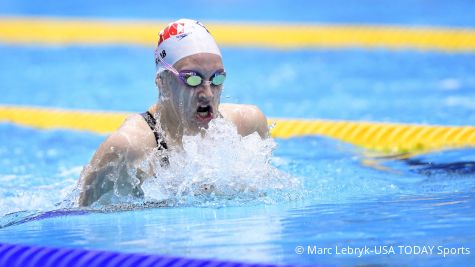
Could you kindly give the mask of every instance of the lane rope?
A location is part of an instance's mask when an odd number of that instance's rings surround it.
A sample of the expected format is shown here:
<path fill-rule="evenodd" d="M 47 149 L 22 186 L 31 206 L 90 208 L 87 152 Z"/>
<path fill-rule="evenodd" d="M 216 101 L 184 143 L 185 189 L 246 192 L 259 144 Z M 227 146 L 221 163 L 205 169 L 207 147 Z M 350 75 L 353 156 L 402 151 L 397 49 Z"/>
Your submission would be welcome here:
<path fill-rule="evenodd" d="M 80 249 L 76 248 L 58 248 L 38 246 L 8 244 L 0 243 L 0 267 L 11 267 L 15 266 L 30 267 L 69 267 L 73 266 L 78 267 L 133 267 L 137 266 L 146 267 L 176 267 L 191 266 L 214 267 L 220 266 L 237 267 L 247 267 L 251 266 L 260 267 L 297 266 L 295 265 L 282 265 L 251 263 L 213 259 L 197 259 L 181 257 L 161 255 L 153 255 L 138 253 L 127 253 Z"/>
<path fill-rule="evenodd" d="M 451 52 L 475 52 L 475 29 L 469 28 L 414 27 L 372 25 L 301 24 L 286 24 L 280 23 L 254 24 L 239 22 L 206 22 L 205 23 L 219 44 L 225 46 L 274 48 L 281 49 L 330 48 L 380 48 L 429 50 Z M 29 45 L 33 44 L 58 45 L 80 44 L 85 45 L 133 45 L 152 46 L 156 44 L 159 30 L 166 26 L 164 21 L 71 19 L 47 17 L 14 17 L 0 16 L 0 42 L 11 44 L 18 44 Z"/>
<path fill-rule="evenodd" d="M 275 138 L 286 138 L 321 135 L 337 139 L 371 150 L 383 152 L 398 153 L 433 150 L 437 149 L 475 146 L 475 126 L 448 126 L 426 125 L 348 121 L 316 120 L 290 119 L 268 119 L 269 125 L 274 125 L 270 134 Z M 106 134 L 116 130 L 130 113 L 118 112 L 85 111 L 32 107 L 9 106 L 0 106 L 0 121 L 41 129 L 64 129 L 86 131 L 102 134 Z"/>

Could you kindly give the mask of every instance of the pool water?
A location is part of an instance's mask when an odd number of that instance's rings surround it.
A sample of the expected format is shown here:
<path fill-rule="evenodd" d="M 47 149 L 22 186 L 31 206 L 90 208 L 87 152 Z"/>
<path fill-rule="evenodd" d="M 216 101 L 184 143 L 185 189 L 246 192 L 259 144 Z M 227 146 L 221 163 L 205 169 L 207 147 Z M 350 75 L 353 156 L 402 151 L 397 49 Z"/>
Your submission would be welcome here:
<path fill-rule="evenodd" d="M 46 212 L 60 209 L 54 205 L 65 199 L 75 183 L 83 164 L 103 137 L 91 134 L 65 131 L 40 131 L 9 125 L 2 125 L 2 134 L 8 133 L 11 142 L 3 144 L 2 157 L 2 181 L 7 185 L 1 188 L 2 212 L 26 211 L 3 216 L 0 222 L 5 227 L 0 230 L 0 241 L 13 243 L 161 254 L 199 258 L 213 258 L 254 262 L 306 264 L 340 264 L 344 265 L 382 263 L 420 264 L 422 266 L 441 263 L 458 264 L 473 261 L 473 255 L 426 256 L 416 255 L 366 255 L 362 257 L 337 255 L 299 255 L 294 252 L 297 246 L 339 247 L 390 246 L 441 246 L 450 248 L 473 247 L 475 238 L 472 228 L 474 221 L 474 150 L 466 149 L 437 152 L 412 158 L 421 162 L 431 162 L 433 165 L 415 166 L 400 160 L 374 159 L 385 171 L 363 165 L 368 159 L 359 149 L 327 138 L 311 137 L 276 140 L 278 146 L 273 157 L 273 164 L 279 169 L 301 179 L 303 186 L 298 197 L 271 202 L 261 199 L 245 201 L 207 203 L 126 211 L 78 213 L 77 209 L 64 212 Z M 430 167 L 459 161 L 467 162 L 465 168 L 441 169 Z"/>
<path fill-rule="evenodd" d="M 105 136 L 92 133 L 66 130 L 39 130 L 1 122 L 0 130 L 0 242 L 24 244 L 160 254 L 197 258 L 214 258 L 258 263 L 346 265 L 394 264 L 415 266 L 448 265 L 467 266 L 475 262 L 475 150 L 471 148 L 450 149 L 405 157 L 374 156 L 359 148 L 330 138 L 314 136 L 275 140 L 276 146 L 268 166 L 297 179 L 299 184 L 289 188 L 273 187 L 246 200 L 238 197 L 206 199 L 202 202 L 193 201 L 162 207 L 97 210 L 79 210 L 69 203 L 81 171 Z M 355 120 L 452 125 L 475 125 L 475 55 L 471 53 L 451 53 L 405 50 L 367 49 L 283 50 L 223 47 L 223 57 L 228 76 L 222 102 L 257 104 L 268 117 Z M 105 46 L 48 46 L 0 44 L 1 90 L 0 104 L 69 108 L 73 109 L 142 112 L 158 98 L 154 84 L 153 47 Z M 245 21 L 297 21 L 335 23 L 371 23 L 473 27 L 475 23 L 469 11 L 475 9 L 473 4 L 462 0 L 447 7 L 442 1 L 432 2 L 430 11 L 413 1 L 405 1 L 406 6 L 393 3 L 394 9 L 412 11 L 381 15 L 381 10 L 388 10 L 377 4 L 370 8 L 340 9 L 346 5 L 315 4 L 304 1 L 298 6 L 282 0 L 260 16 L 256 10 L 240 17 L 231 8 L 244 8 L 247 2 L 231 4 L 221 12 L 197 13 L 199 19 Z M 168 19 L 165 14 L 158 15 L 148 13 L 153 3 L 145 2 L 143 6 L 128 4 L 111 8 L 87 1 L 83 9 L 54 5 L 37 6 L 35 1 L 28 2 L 28 8 L 18 3 L 5 1 L 0 4 L 3 15 L 24 15 L 123 18 L 129 16 L 143 18 Z M 341 254 L 343 248 L 365 248 L 374 249 L 371 254 L 359 256 Z M 179 13 L 173 3 L 167 3 L 171 17 L 195 14 L 188 10 Z M 310 254 L 308 247 L 332 248 L 332 253 Z M 405 252 L 435 246 L 432 255 L 406 253 Z M 374 253 L 375 248 L 395 248 L 395 254 Z M 282 11 L 289 6 L 301 13 L 301 17 Z M 440 256 L 438 249 L 448 248 L 452 254 Z M 305 248 L 303 254 L 296 253 L 301 247 Z"/>

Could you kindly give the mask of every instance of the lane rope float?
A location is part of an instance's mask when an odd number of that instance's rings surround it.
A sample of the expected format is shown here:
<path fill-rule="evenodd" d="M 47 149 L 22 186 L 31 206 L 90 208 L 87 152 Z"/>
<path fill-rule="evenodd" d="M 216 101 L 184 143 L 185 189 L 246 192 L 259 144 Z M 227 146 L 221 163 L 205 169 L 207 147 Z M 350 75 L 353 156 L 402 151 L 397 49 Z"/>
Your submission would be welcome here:
<path fill-rule="evenodd" d="M 371 150 L 383 152 L 400 153 L 432 150 L 446 148 L 453 148 L 475 146 L 475 126 L 448 126 L 426 125 L 350 121 L 315 120 L 291 119 L 268 119 L 269 125 L 274 125 L 270 134 L 275 138 L 286 138 L 321 135 L 337 139 Z M 11 106 L 0 106 L 0 121 L 3 121 L 40 129 L 64 129 L 86 131 L 102 134 L 110 133 L 118 128 L 129 113 L 119 112 L 84 111 L 33 107 Z"/>
<path fill-rule="evenodd" d="M 223 46 L 246 47 L 257 47 L 283 49 L 334 48 L 379 48 L 428 50 L 450 52 L 475 52 L 475 29 L 470 28 L 438 27 L 414 27 L 371 25 L 301 24 L 267 23 L 256 24 L 232 22 L 205 22 L 207 26 L 213 34 L 218 44 Z M 80 44 L 87 45 L 131 45 L 154 46 L 157 41 L 157 33 L 167 24 L 163 21 L 71 19 L 48 17 L 16 17 L 0 16 L 0 42 L 14 44 L 33 45 L 31 44 L 60 45 Z"/>

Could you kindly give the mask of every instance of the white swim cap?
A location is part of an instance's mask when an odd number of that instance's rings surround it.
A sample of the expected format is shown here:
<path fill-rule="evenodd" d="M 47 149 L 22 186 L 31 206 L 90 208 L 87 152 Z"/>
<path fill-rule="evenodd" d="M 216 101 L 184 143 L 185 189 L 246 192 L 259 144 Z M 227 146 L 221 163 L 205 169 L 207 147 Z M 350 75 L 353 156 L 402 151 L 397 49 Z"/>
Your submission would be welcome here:
<path fill-rule="evenodd" d="M 161 66 L 159 58 L 166 63 L 173 66 L 176 62 L 185 57 L 199 53 L 211 53 L 221 56 L 219 48 L 214 39 L 204 25 L 197 21 L 188 19 L 181 19 L 171 23 L 159 33 L 159 39 L 157 47 L 155 51 L 155 62 L 159 72 L 163 69 Z"/>

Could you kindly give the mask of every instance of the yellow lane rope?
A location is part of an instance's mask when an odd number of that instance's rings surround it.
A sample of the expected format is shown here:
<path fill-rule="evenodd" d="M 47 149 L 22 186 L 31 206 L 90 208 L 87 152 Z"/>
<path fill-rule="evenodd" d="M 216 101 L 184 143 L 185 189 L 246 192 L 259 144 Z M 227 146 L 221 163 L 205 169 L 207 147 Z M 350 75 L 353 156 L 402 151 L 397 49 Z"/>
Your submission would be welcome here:
<path fill-rule="evenodd" d="M 475 146 L 475 126 L 458 126 L 454 127 L 446 126 L 413 125 L 407 124 L 382 123 L 318 120 L 284 119 L 269 119 L 269 124 L 275 124 L 271 132 L 272 136 L 278 138 L 287 138 L 310 135 L 322 135 L 345 141 L 352 144 L 376 151 L 396 153 L 423 151 L 445 148 L 451 148 L 469 146 Z M 117 129 L 129 113 L 122 113 L 90 111 L 77 111 L 34 107 L 0 106 L 0 121 L 4 121 L 36 128 L 47 129 L 61 128 L 65 129 L 89 131 L 102 134 L 109 133 Z"/>
<path fill-rule="evenodd" d="M 335 25 L 313 24 L 279 24 L 221 23 L 205 22 L 210 29 L 219 44 L 233 46 L 276 48 L 348 48 L 353 47 L 431 50 L 453 52 L 475 52 L 475 29 L 465 28 L 407 27 L 368 25 Z M 160 29 L 164 27 L 165 22 L 155 21 L 143 21 L 66 19 L 39 17 L 0 17 L 0 42 L 16 44 L 44 44 L 48 45 L 69 44 L 117 44 L 154 46 L 157 41 L 157 35 Z"/>
<path fill-rule="evenodd" d="M 0 121 L 5 121 L 35 128 L 46 129 L 53 129 L 58 128 L 75 130 L 88 131 L 96 133 L 105 134 L 109 133 L 117 129 L 122 123 L 129 113 L 105 112 L 82 111 L 76 110 L 69 110 L 33 107 L 5 106 L 0 106 Z"/>

